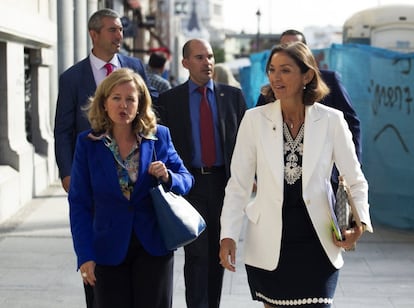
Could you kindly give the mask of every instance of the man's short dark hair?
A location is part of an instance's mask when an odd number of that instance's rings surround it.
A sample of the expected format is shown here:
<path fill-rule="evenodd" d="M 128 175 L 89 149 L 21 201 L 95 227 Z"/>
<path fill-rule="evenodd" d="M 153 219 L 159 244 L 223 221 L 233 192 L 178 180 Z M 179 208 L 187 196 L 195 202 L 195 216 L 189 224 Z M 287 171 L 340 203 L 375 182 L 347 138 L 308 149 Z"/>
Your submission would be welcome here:
<path fill-rule="evenodd" d="M 166 56 L 162 53 L 152 53 L 150 56 L 148 64 L 151 68 L 163 68 L 165 64 L 167 59 Z"/>
<path fill-rule="evenodd" d="M 280 38 L 287 35 L 297 36 L 301 36 L 302 38 L 301 42 L 305 44 L 305 45 L 307 44 L 305 36 L 303 33 L 297 30 L 293 29 L 289 29 L 285 31 L 280 35 Z"/>

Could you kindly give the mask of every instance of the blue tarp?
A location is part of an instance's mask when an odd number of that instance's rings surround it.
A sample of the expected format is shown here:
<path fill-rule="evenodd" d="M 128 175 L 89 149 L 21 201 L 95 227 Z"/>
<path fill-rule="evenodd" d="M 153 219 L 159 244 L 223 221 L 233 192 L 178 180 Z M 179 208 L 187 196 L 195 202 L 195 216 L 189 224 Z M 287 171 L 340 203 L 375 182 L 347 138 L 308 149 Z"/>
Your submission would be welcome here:
<path fill-rule="evenodd" d="M 371 206 L 371 214 L 374 220 L 390 226 L 405 229 L 414 229 L 414 78 L 414 53 L 404 54 L 365 45 L 346 45 L 334 44 L 329 49 L 313 50 L 321 68 L 334 70 L 340 73 L 343 82 L 351 97 L 353 105 L 361 121 L 362 141 L 362 166 L 369 183 L 369 199 Z M 241 82 L 249 107 L 255 105 L 261 86 L 268 82 L 263 69 L 270 51 L 251 55 L 252 67 L 245 68 L 240 71 Z"/>

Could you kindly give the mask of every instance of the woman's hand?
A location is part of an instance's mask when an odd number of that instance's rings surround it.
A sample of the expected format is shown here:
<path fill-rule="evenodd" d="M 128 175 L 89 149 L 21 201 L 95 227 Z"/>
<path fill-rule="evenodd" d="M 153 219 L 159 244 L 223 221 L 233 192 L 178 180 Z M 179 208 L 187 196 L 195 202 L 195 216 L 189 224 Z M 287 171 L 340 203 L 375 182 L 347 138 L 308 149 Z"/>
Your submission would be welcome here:
<path fill-rule="evenodd" d="M 95 267 L 96 265 L 94 261 L 87 261 L 80 266 L 80 271 L 84 284 L 88 284 L 92 286 L 94 286 L 96 281 L 95 272 Z"/>
<path fill-rule="evenodd" d="M 167 169 L 164 163 L 160 161 L 155 161 L 150 164 L 148 172 L 152 175 L 158 179 L 160 179 L 165 183 L 167 183 L 169 179 L 169 174 Z"/>
<path fill-rule="evenodd" d="M 333 238 L 335 245 L 342 248 L 346 250 L 350 250 L 354 248 L 358 239 L 360 238 L 364 231 L 363 227 L 361 226 L 354 226 L 353 228 L 349 229 L 346 230 L 342 232 L 342 236 L 343 240 L 341 241 L 337 240 L 337 239 L 334 233 L 333 234 Z"/>
<path fill-rule="evenodd" d="M 234 272 L 236 271 L 235 267 L 236 257 L 236 244 L 234 240 L 230 238 L 225 238 L 221 240 L 220 245 L 220 253 L 219 251 L 220 264 L 225 268 L 230 271 Z"/>

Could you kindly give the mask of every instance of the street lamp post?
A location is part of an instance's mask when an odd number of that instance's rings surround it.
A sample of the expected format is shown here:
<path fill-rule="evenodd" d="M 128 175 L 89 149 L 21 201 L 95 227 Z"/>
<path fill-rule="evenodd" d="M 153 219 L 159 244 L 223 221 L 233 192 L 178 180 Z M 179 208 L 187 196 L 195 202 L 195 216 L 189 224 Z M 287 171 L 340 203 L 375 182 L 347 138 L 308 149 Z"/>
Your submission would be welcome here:
<path fill-rule="evenodd" d="M 257 32 L 256 43 L 256 47 L 257 51 L 259 51 L 260 39 L 260 23 L 261 13 L 259 8 L 256 13 L 257 19 Z"/>

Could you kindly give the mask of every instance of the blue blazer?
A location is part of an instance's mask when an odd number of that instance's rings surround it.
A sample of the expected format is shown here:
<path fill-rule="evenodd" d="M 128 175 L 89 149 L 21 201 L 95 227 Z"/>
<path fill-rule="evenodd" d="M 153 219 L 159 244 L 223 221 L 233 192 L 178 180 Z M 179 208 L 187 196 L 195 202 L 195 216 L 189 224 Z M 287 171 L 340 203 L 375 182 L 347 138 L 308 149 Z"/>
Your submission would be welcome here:
<path fill-rule="evenodd" d="M 123 194 L 120 188 L 115 160 L 111 151 L 101 140 L 93 140 L 87 137 L 91 130 L 84 131 L 78 136 L 71 175 L 71 183 L 68 197 L 70 208 L 70 223 L 75 251 L 77 255 L 78 267 L 87 261 L 92 260 L 101 265 L 119 265 L 124 259 L 128 250 L 132 232 L 134 232 L 145 250 L 151 255 L 160 256 L 169 253 L 163 242 L 150 195 L 150 190 L 156 183 L 155 178 L 148 173 L 149 164 L 153 161 L 153 150 L 155 149 L 157 160 L 163 161 L 168 168 L 171 180 L 169 189 L 179 194 L 187 194 L 192 187 L 194 180 L 192 176 L 184 166 L 173 145 L 169 131 L 166 127 L 158 125 L 155 138 L 146 140 L 143 136 L 140 148 L 140 156 L 138 177 L 129 201 Z"/>
<path fill-rule="evenodd" d="M 85 113 L 82 108 L 87 102 L 88 98 L 94 95 L 96 89 L 96 85 L 90 63 L 89 56 L 74 65 L 61 74 L 59 81 L 59 90 L 56 109 L 54 133 L 55 141 L 55 154 L 60 176 L 62 178 L 70 175 L 75 144 L 77 135 L 81 132 L 91 127 Z M 142 76 L 148 85 L 145 69 L 142 63 L 139 59 L 117 54 L 121 67 L 129 67 Z M 158 92 L 153 88 L 149 87 L 153 101 L 158 98 Z"/>

